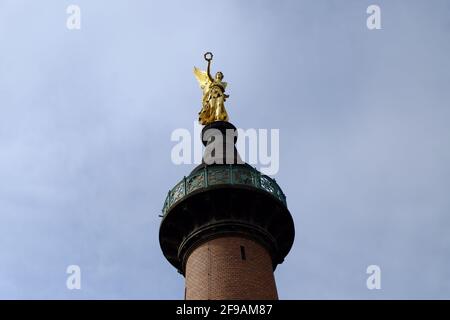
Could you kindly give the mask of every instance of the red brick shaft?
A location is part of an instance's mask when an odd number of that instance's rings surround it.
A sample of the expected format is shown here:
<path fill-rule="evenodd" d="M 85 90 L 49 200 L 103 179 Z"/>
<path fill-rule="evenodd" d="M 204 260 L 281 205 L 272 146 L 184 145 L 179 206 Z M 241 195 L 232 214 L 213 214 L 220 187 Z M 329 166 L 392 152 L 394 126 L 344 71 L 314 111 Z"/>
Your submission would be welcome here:
<path fill-rule="evenodd" d="M 271 257 L 266 249 L 255 241 L 240 237 L 228 236 L 211 240 L 197 247 L 188 258 L 186 266 L 186 288 L 185 299 L 190 300 L 201 300 L 250 299 L 273 300 L 278 299 L 277 291 L 273 273 Z"/>

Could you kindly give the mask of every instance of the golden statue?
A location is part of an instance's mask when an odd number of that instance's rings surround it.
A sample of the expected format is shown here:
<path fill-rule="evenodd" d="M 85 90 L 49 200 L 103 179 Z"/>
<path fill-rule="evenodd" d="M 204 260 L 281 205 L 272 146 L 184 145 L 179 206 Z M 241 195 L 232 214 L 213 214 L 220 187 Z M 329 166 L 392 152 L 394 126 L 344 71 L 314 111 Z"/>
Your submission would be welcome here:
<path fill-rule="evenodd" d="M 194 67 L 194 74 L 198 81 L 203 92 L 202 107 L 201 111 L 199 113 L 199 120 L 200 124 L 205 125 L 209 124 L 215 121 L 228 121 L 228 115 L 225 109 L 224 102 L 229 96 L 225 94 L 225 90 L 227 83 L 222 81 L 223 77 L 223 73 L 219 71 L 216 73 L 215 78 L 212 78 L 210 71 L 210 67 L 213 56 L 211 52 L 204 53 L 204 58 L 208 63 L 206 72 Z"/>

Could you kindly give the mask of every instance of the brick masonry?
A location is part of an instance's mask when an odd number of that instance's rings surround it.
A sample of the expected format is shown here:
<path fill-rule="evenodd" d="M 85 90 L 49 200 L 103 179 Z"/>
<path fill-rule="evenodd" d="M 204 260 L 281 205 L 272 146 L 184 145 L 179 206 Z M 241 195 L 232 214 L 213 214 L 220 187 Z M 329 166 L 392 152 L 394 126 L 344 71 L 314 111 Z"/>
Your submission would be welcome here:
<path fill-rule="evenodd" d="M 193 251 L 188 258 L 186 266 L 186 288 L 185 299 L 190 300 L 223 300 L 227 299 L 234 300 L 250 299 L 273 300 L 278 299 L 271 258 L 267 250 L 255 241 L 241 237 L 233 236 L 216 238 L 202 244 Z"/>

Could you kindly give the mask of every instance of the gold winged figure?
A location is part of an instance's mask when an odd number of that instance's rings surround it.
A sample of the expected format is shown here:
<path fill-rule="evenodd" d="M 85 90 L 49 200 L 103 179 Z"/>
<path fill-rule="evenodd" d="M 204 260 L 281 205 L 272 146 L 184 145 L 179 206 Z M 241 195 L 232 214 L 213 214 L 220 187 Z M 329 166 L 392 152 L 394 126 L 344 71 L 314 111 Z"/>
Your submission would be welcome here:
<path fill-rule="evenodd" d="M 195 67 L 194 68 L 194 74 L 199 83 L 202 90 L 203 90 L 202 107 L 201 111 L 199 113 L 199 121 L 201 125 L 206 125 L 216 121 L 228 121 L 228 115 L 225 108 L 224 103 L 229 96 L 225 92 L 227 83 L 222 81 L 223 77 L 223 73 L 218 71 L 213 79 L 210 73 L 210 67 L 213 56 L 211 52 L 204 53 L 204 59 L 208 62 L 207 71 L 203 71 Z"/>

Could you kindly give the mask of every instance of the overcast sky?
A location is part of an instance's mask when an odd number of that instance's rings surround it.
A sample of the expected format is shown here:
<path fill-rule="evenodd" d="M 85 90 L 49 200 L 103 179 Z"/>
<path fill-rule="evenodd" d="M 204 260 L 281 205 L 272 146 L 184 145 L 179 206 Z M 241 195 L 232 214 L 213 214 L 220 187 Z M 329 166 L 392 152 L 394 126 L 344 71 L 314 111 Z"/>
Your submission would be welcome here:
<path fill-rule="evenodd" d="M 241 128 L 280 129 L 280 170 L 275 177 L 285 192 L 296 227 L 296 239 L 290 254 L 275 273 L 281 299 L 418 298 L 450 298 L 450 1 L 376 1 L 381 8 L 382 30 L 368 30 L 366 8 L 375 2 L 358 0 L 261 1 L 212 1 L 0 0 L 0 298 L 52 298 L 65 299 L 96 298 L 183 299 L 185 281 L 163 257 L 158 243 L 159 216 L 167 191 L 195 166 L 172 164 L 170 134 L 179 127 L 192 131 L 202 96 L 192 73 L 193 66 L 204 67 L 203 52 L 214 52 L 213 70 L 222 70 L 228 83 L 227 110 L 234 125 Z M 66 289 L 67 265 L 80 265 L 82 273 L 82 290 Z M 72 3 L 81 7 L 81 30 L 66 29 L 66 7 Z M 382 290 L 366 289 L 366 267 L 373 264 L 380 266 Z"/>

